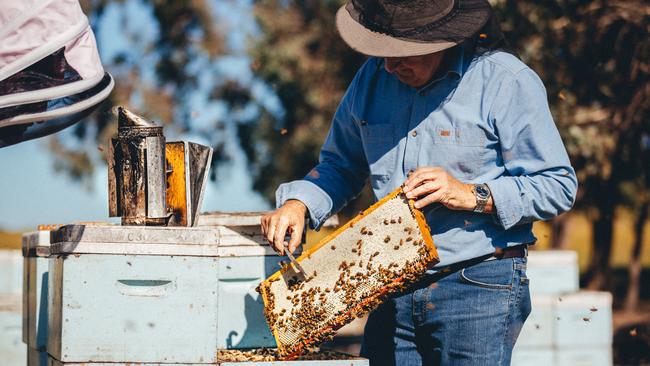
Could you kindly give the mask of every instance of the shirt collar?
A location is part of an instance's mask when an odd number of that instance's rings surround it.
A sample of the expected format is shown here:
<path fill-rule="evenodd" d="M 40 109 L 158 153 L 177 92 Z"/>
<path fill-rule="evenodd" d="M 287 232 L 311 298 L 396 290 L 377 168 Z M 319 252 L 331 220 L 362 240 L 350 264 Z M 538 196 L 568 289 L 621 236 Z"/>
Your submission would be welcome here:
<path fill-rule="evenodd" d="M 459 45 L 448 50 L 442 65 L 441 66 L 443 69 L 437 72 L 430 82 L 419 88 L 418 89 L 419 92 L 423 92 L 430 88 L 434 84 L 446 77 L 451 77 L 457 80 L 463 76 L 464 70 L 465 53 L 462 45 Z"/>

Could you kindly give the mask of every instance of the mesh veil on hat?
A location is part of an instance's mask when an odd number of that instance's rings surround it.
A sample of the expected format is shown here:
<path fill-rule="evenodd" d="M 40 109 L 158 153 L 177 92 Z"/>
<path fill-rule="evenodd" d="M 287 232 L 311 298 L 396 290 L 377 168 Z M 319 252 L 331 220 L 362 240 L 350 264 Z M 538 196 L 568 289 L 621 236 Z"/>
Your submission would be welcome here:
<path fill-rule="evenodd" d="M 337 11 L 336 22 L 338 31 L 345 42 L 356 51 L 370 56 L 385 57 L 401 57 L 421 55 L 437 52 L 451 47 L 471 37 L 485 25 L 491 13 L 491 8 L 487 0 L 352 0 Z"/>

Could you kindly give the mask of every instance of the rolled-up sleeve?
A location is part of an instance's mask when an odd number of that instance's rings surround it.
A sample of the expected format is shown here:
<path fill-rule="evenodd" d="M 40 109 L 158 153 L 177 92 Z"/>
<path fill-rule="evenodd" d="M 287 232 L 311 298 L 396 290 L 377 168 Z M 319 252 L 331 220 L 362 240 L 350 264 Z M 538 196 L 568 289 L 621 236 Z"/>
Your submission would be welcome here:
<path fill-rule="evenodd" d="M 359 128 L 352 115 L 351 107 L 353 103 L 354 95 L 362 68 L 350 85 L 337 109 L 327 138 L 320 152 L 319 163 L 301 180 L 294 181 L 280 185 L 276 192 L 276 204 L 278 208 L 288 200 L 293 199 L 302 201 L 307 207 L 309 211 L 309 224 L 312 229 L 318 229 L 329 216 L 337 212 L 348 202 L 360 193 L 368 176 L 368 166 L 362 144 Z"/>
<path fill-rule="evenodd" d="M 517 224 L 527 223 L 537 220 L 547 220 L 569 210 L 574 203 L 577 190 L 577 179 L 560 136 L 551 115 L 544 86 L 536 74 L 530 69 L 526 68 L 503 79 L 490 114 L 499 136 L 501 155 L 506 172 L 503 176 L 487 183 L 491 191 L 497 213 L 497 220 L 506 230 Z"/>

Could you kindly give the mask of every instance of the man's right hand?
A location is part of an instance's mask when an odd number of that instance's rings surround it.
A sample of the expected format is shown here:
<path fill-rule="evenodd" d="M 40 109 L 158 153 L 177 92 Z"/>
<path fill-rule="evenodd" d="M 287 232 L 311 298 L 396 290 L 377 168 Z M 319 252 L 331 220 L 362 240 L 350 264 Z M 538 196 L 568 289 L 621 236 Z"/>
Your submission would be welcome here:
<path fill-rule="evenodd" d="M 305 204 L 298 200 L 287 200 L 284 205 L 274 211 L 263 216 L 261 222 L 262 233 L 279 254 L 284 255 L 285 236 L 289 232 L 290 238 L 288 245 L 289 250 L 292 254 L 300 244 L 305 224 L 305 218 L 307 211 Z"/>

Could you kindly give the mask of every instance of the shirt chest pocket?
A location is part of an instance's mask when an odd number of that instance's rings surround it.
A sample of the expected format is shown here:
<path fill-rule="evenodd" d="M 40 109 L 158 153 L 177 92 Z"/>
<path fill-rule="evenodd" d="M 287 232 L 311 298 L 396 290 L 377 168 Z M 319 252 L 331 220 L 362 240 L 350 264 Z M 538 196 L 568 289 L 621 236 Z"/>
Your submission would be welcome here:
<path fill-rule="evenodd" d="M 376 180 L 387 180 L 394 169 L 396 155 L 395 136 L 394 125 L 387 123 L 378 124 L 362 123 L 361 128 L 363 148 L 370 169 L 371 181 Z"/>
<path fill-rule="evenodd" d="M 487 139 L 483 130 L 475 126 L 467 126 L 461 125 L 448 128 L 441 126 L 434 126 L 433 139 L 435 144 L 446 145 L 472 147 L 483 147 L 486 145 Z"/>
<path fill-rule="evenodd" d="M 424 154 L 426 161 L 419 162 L 422 165 L 440 166 L 457 179 L 468 181 L 476 178 L 482 171 L 490 155 L 489 140 L 484 130 L 477 126 L 467 123 L 458 123 L 453 126 L 434 126 L 430 131 L 433 144 L 431 150 Z"/>

